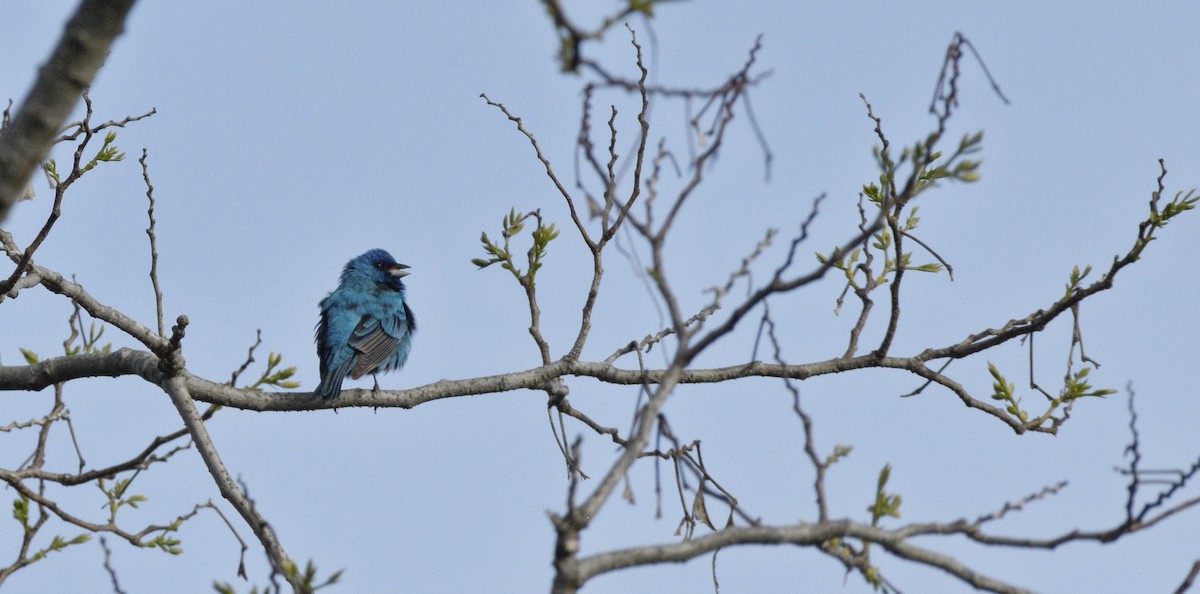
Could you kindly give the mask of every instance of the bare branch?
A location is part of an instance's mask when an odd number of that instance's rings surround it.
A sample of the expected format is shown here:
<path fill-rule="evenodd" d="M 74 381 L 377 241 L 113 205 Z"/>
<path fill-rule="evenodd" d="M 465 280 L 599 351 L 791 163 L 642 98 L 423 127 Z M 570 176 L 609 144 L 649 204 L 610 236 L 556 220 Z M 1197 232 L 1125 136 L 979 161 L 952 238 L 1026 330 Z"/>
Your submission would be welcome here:
<path fill-rule="evenodd" d="M 207 468 L 223 497 L 230 502 L 250 527 L 264 548 L 275 570 L 282 574 L 297 593 L 303 592 L 303 586 L 292 562 L 279 542 L 273 530 L 227 471 L 208 434 L 200 414 L 196 409 L 184 378 L 176 376 L 167 378 L 162 386 L 172 400 L 191 436 Z"/>
<path fill-rule="evenodd" d="M 48 153 L 83 90 L 89 86 L 107 57 L 116 38 L 123 32 L 125 20 L 135 0 L 84 0 L 75 11 L 48 62 L 44 64 L 34 85 L 8 127 L 0 135 L 0 223 L 6 219 L 9 209 L 29 180 L 33 172 Z"/>
<path fill-rule="evenodd" d="M 1182 594 L 1190 590 L 1196 579 L 1200 574 L 1200 560 L 1197 560 L 1192 566 L 1188 574 L 1178 589 L 1176 589 L 1175 594 Z"/>
<path fill-rule="evenodd" d="M 147 162 L 148 152 L 144 147 L 139 161 L 142 167 L 144 181 L 147 189 L 149 226 L 146 230 L 149 239 L 151 262 L 149 274 L 154 292 L 157 316 L 157 327 L 159 336 L 165 336 L 165 329 L 163 307 L 163 297 L 158 280 L 157 271 L 158 255 L 155 230 L 156 221 L 154 217 L 155 200 L 153 193 L 154 187 L 150 179 Z"/>
<path fill-rule="evenodd" d="M 99 541 L 104 553 L 104 558 L 103 565 L 111 580 L 114 594 L 125 594 L 124 590 L 122 590 L 119 584 L 117 573 L 110 563 L 111 559 L 111 552 L 104 537 L 100 536 Z"/>
<path fill-rule="evenodd" d="M 600 574 L 634 566 L 670 562 L 683 562 L 718 549 L 743 544 L 789 544 L 815 547 L 836 538 L 852 537 L 880 544 L 891 553 L 947 572 L 975 587 L 993 592 L 1022 593 L 1026 590 L 977 573 L 962 565 L 953 558 L 911 545 L 895 532 L 845 520 L 787 526 L 729 527 L 715 533 L 676 543 L 621 550 L 593 555 L 579 560 L 578 571 L 583 581 Z"/>
<path fill-rule="evenodd" d="M 1037 492 L 1029 495 L 1015 502 L 1006 502 L 1001 509 L 977 518 L 974 523 L 976 525 L 981 525 L 987 522 L 998 520 L 1006 516 L 1010 512 L 1023 510 L 1026 505 L 1055 495 L 1068 485 L 1066 481 L 1061 481 L 1057 484 L 1048 486 Z"/>
<path fill-rule="evenodd" d="M 457 380 L 444 380 L 411 389 L 398 391 L 358 389 L 345 390 L 336 402 L 315 400 L 309 392 L 266 392 L 238 389 L 179 371 L 197 400 L 240 409 L 260 411 L 292 411 L 352 407 L 410 408 L 436 400 L 525 389 L 544 392 L 548 381 L 567 376 L 591 377 L 608 383 L 623 385 L 662 384 L 673 374 L 677 383 L 716 383 L 745 377 L 773 377 L 799 380 L 857 369 L 876 368 L 903 370 L 946 387 L 970 407 L 994 416 L 1019 434 L 1028 431 L 1054 433 L 1055 428 L 1017 421 L 1000 408 L 972 396 L 962 385 L 928 368 L 922 358 L 876 357 L 869 354 L 847 359 L 839 358 L 811 363 L 783 365 L 754 361 L 718 368 L 674 370 L 670 369 L 627 370 L 602 362 L 560 360 L 529 370 Z M 163 381 L 158 358 L 150 353 L 120 348 L 115 352 L 50 359 L 33 365 L 0 367 L 0 390 L 39 390 L 56 382 L 85 377 L 136 375 L 156 385 Z"/>
<path fill-rule="evenodd" d="M 171 348 L 168 341 L 140 323 L 114 308 L 104 305 L 92 297 L 79 284 L 66 280 L 61 274 L 41 267 L 29 262 L 27 275 L 37 278 L 39 283 L 50 291 L 69 298 L 77 303 L 94 318 L 105 321 L 131 336 L 153 351 L 159 353 L 165 353 Z M 20 261 L 22 254 L 13 241 L 11 235 L 0 229 L 0 243 L 9 257 L 15 262 Z"/>
<path fill-rule="evenodd" d="M 480 97 L 484 99 L 487 104 L 498 109 L 511 121 L 515 124 L 520 132 L 529 140 L 539 161 L 543 164 L 547 175 L 554 184 L 567 203 L 572 219 L 585 242 L 590 248 L 594 247 L 594 242 L 589 236 L 583 223 L 576 210 L 572 196 L 555 174 L 549 160 L 543 154 L 533 134 L 525 128 L 521 118 L 512 115 L 504 105 L 493 101 L 481 93 Z"/>

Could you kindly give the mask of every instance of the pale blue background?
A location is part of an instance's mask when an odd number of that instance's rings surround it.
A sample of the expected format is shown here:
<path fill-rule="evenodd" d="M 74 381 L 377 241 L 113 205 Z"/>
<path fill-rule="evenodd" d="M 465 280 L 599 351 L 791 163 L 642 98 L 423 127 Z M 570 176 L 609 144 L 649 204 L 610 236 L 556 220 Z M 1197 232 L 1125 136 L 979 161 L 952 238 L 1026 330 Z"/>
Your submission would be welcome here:
<path fill-rule="evenodd" d="M 158 108 L 158 115 L 119 133 L 127 162 L 99 168 L 73 188 L 55 232 L 37 254 L 38 263 L 77 278 L 97 299 L 152 324 L 144 190 L 136 157 L 148 146 L 158 202 L 159 268 L 169 318 L 191 317 L 185 352 L 192 373 L 222 381 L 243 359 L 257 327 L 264 332 L 258 359 L 280 351 L 308 390 L 318 381 L 312 335 L 317 308 L 347 258 L 383 246 L 413 268 L 408 292 L 421 326 L 406 370 L 380 379 L 392 389 L 537 366 L 522 293 L 503 270 L 475 271 L 479 232 L 494 232 L 507 209 L 538 209 L 564 229 L 538 278 L 546 335 L 557 358 L 570 346 L 591 267 L 560 199 L 513 125 L 477 97 L 482 91 L 523 117 L 564 179 L 570 180 L 583 78 L 557 73 L 553 30 L 539 2 L 139 3 L 92 91 L 99 121 Z M 633 18 L 659 83 L 689 86 L 715 85 L 741 65 L 757 34 L 765 36 L 759 64 L 774 74 L 750 95 L 775 157 L 770 183 L 764 183 L 761 152 L 740 114 L 717 163 L 677 224 L 667 266 L 685 309 L 694 312 L 771 225 L 790 236 L 817 194 L 830 194 L 805 256 L 845 239 L 856 222 L 856 189 L 877 175 L 869 150 L 877 142 L 857 93 L 866 93 L 895 145 L 907 145 L 931 130 L 926 109 L 946 46 L 958 30 L 974 42 L 1012 103 L 1004 106 L 969 59 L 951 135 L 986 129 L 981 183 L 935 190 L 922 197 L 920 237 L 952 261 L 957 277 L 910 275 L 896 355 L 951 342 L 1052 303 L 1075 264 L 1104 267 L 1130 247 L 1164 157 L 1169 194 L 1200 184 L 1200 46 L 1195 3 L 887 2 L 695 2 L 660 7 L 653 50 L 645 22 Z M 230 471 L 241 477 L 295 560 L 315 559 L 323 574 L 346 568 L 341 592 L 535 592 L 549 589 L 554 536 L 545 512 L 563 508 L 564 466 L 546 427 L 544 393 L 516 392 L 442 401 L 414 409 L 267 415 L 224 410 L 208 426 Z M 1062 494 L 994 526 L 997 533 L 1037 536 L 1113 527 L 1124 518 L 1125 479 L 1114 472 L 1129 437 L 1125 396 L 1082 402 L 1059 436 L 1018 435 L 939 389 L 901 400 L 918 382 L 900 373 L 868 372 L 811 380 L 800 385 L 823 453 L 844 442 L 856 448 L 827 478 L 833 516 L 865 519 L 878 469 L 890 461 L 905 522 L 975 517 L 1062 479 L 1072 482 Z M 1145 468 L 1186 466 L 1200 454 L 1195 362 L 1200 354 L 1196 250 L 1200 219 L 1191 212 L 1165 230 L 1139 263 L 1081 309 L 1088 354 L 1105 365 L 1092 376 L 1097 386 L 1137 389 Z M 754 380 L 721 387 L 684 386 L 666 406 L 674 428 L 685 439 L 702 438 L 708 467 L 750 512 L 773 524 L 813 518 L 810 469 L 802 457 L 800 424 L 779 381 Z M 918 541 L 996 577 L 1046 592 L 1172 592 L 1200 554 L 1196 511 L 1113 545 L 1074 544 L 1053 553 L 983 549 L 959 539 Z M 180 424 L 166 396 L 137 379 L 72 383 L 65 394 L 90 466 L 122 460 Z M 110 538 L 114 565 L 127 592 L 205 592 L 213 579 L 236 582 L 237 544 L 216 516 L 206 511 L 182 528 L 183 557 L 136 549 Z M 721 592 L 865 592 L 867 585 L 811 549 L 746 547 L 720 553 Z M 20 101 L 75 3 L 18 1 L 0 5 L 0 97 Z M 834 277 L 772 304 L 791 362 L 841 355 L 856 308 L 831 315 L 841 284 Z M 661 326 L 631 267 L 613 251 L 586 356 L 595 360 Z M 637 506 L 613 500 L 583 538 L 584 553 L 673 540 L 677 500 L 664 497 L 664 519 L 654 521 L 653 466 L 643 462 L 632 475 Z M 128 529 L 167 521 L 218 494 L 193 451 L 138 478 L 134 489 L 151 500 L 120 515 Z M 28 289 L 0 307 L 0 356 L 13 365 L 22 347 L 57 355 L 71 307 L 59 297 Z M 4 585 L 13 592 L 108 592 L 99 544 L 89 542 L 19 572 Z M 586 592 L 704 592 L 712 589 L 708 556 L 686 564 L 623 572 L 590 582 Z M 570 378 L 572 403 L 606 425 L 627 428 L 635 392 Z M 1015 343 L 949 370 L 981 398 L 991 390 L 985 360 L 997 363 L 1026 395 L 1027 352 Z M 904 592 L 959 592 L 967 587 L 935 570 L 916 567 L 876 551 L 875 563 Z M 1051 388 L 1063 372 L 1071 321 L 1063 317 L 1038 339 L 1038 380 Z M 40 183 L 38 201 L 19 205 L 4 225 L 25 246 L 46 217 L 51 195 Z M 661 101 L 650 133 L 686 155 L 680 106 Z M 698 363 L 710 367 L 746 360 L 753 343 L 753 320 Z M 27 419 L 48 409 L 49 392 L 5 395 L 0 420 Z M 617 29 L 608 44 L 586 48 L 615 71 L 634 74 L 627 38 Z M 597 478 L 615 455 L 606 440 L 585 432 L 584 469 Z M 622 154 L 634 135 L 632 104 L 611 93 L 595 100 L 597 114 L 618 102 Z M 75 513 L 100 520 L 100 495 L 85 486 L 61 497 Z M 33 434 L 0 436 L 5 465 L 25 458 Z M 76 464 L 64 431 L 55 432 L 50 462 L 65 471 Z M 0 518 L 0 561 L 14 558 L 18 524 Z M 256 545 L 248 557 L 252 582 L 263 584 L 268 569 Z M 864 349 L 879 339 L 879 326 L 870 327 Z M 758 279 L 781 253 L 765 255 Z M 116 346 L 138 346 L 110 332 Z"/>

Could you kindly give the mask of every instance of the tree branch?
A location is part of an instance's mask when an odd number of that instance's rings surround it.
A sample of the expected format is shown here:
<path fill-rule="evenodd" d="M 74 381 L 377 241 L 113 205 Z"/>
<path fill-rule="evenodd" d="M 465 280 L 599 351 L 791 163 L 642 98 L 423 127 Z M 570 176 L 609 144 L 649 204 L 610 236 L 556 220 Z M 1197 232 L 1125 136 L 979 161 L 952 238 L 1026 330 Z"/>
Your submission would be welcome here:
<path fill-rule="evenodd" d="M 847 520 L 838 520 L 821 523 L 784 526 L 730 527 L 715 533 L 672 544 L 648 546 L 602 553 L 579 559 L 579 575 L 585 580 L 607 572 L 635 566 L 671 562 L 683 562 L 725 547 L 749 544 L 789 544 L 815 547 L 836 538 L 850 537 L 880 544 L 893 554 L 948 572 L 974 587 L 994 592 L 1023 593 L 1027 590 L 984 576 L 965 567 L 952 558 L 907 543 L 899 533 Z"/>
<path fill-rule="evenodd" d="M 279 542 L 273 530 L 227 471 L 207 432 L 200 414 L 195 406 L 184 377 L 175 376 L 167 379 L 161 387 L 170 396 L 219 491 L 240 514 L 263 546 L 275 570 L 281 573 L 298 594 L 304 592 L 304 587 L 294 565 Z"/>
<path fill-rule="evenodd" d="M 9 209 L 30 179 L 33 172 L 47 156 L 66 120 L 77 103 L 81 94 L 92 82 L 107 57 L 116 38 L 123 32 L 125 22 L 135 0 L 84 0 L 72 16 L 50 58 L 41 68 L 37 80 L 8 127 L 0 133 L 0 224 L 6 219 Z"/>

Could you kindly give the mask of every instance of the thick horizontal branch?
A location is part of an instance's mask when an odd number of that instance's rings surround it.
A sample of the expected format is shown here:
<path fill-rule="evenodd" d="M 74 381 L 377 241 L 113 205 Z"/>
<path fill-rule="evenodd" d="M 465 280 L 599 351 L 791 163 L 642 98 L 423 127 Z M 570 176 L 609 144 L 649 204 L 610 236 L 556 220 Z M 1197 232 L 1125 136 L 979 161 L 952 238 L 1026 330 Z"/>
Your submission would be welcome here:
<path fill-rule="evenodd" d="M 267 392 L 239 389 L 182 372 L 189 391 L 196 400 L 239 409 L 261 411 L 292 411 L 352 407 L 412 408 L 424 403 L 447 398 L 503 392 L 524 389 L 542 391 L 548 381 L 568 376 L 589 377 L 612 384 L 629 385 L 658 384 L 667 370 L 644 370 L 623 369 L 606 362 L 571 361 L 564 359 L 544 366 L 511 373 L 456 380 L 444 380 L 406 390 L 382 390 L 348 389 L 332 402 L 315 399 L 310 392 Z M 1019 433 L 1037 429 L 1021 423 L 995 406 L 973 398 L 961 385 L 929 369 L 917 358 L 886 357 L 879 358 L 869 355 L 803 364 L 783 365 L 757 361 L 717 368 L 682 370 L 680 384 L 715 383 L 750 377 L 790 378 L 798 380 L 863 368 L 885 368 L 903 370 L 934 381 L 951 390 L 967 405 L 999 418 Z M 143 351 L 120 349 L 114 352 L 60 357 L 25 366 L 0 366 L 0 390 L 40 390 L 56 383 L 89 377 L 138 376 L 155 385 L 161 385 L 163 378 L 156 355 Z"/>
<path fill-rule="evenodd" d="M 406 390 L 379 390 L 351 389 L 343 391 L 339 398 L 331 402 L 314 401 L 310 392 L 264 392 L 234 388 L 185 373 L 189 390 L 197 400 L 229 407 L 261 411 L 275 410 L 282 411 L 361 406 L 411 408 L 423 403 L 445 398 L 511 391 L 521 389 L 542 390 L 547 381 L 566 376 L 590 377 L 613 384 L 628 385 L 657 384 L 666 372 L 660 369 L 644 371 L 618 368 L 608 363 L 560 360 L 551 364 L 519 372 L 457 380 L 444 380 Z M 90 377 L 138 376 L 158 386 L 164 379 L 157 356 L 144 351 L 123 348 L 110 353 L 98 353 L 55 358 L 24 366 L 0 366 L 0 390 L 40 390 L 57 383 Z M 908 360 L 896 358 L 877 360 L 864 356 L 851 359 L 840 359 L 801 365 L 781 365 L 756 362 L 719 368 L 684 370 L 680 383 L 715 383 L 746 377 L 785 377 L 800 379 L 859 368 L 880 366 L 903 368 L 910 364 Z"/>
<path fill-rule="evenodd" d="M 361 406 L 410 408 L 422 403 L 443 398 L 525 389 L 540 390 L 547 381 L 567 374 L 571 367 L 562 361 L 550 365 L 514 373 L 459 380 L 445 380 L 408 390 L 397 391 L 345 390 L 337 400 L 332 402 L 316 400 L 310 392 L 265 392 L 235 388 L 182 372 L 188 390 L 196 400 L 234 408 L 259 411 L 292 411 Z M 59 357 L 24 366 L 0 366 L 0 391 L 37 391 L 57 383 L 92 377 L 137 376 L 161 388 L 166 379 L 159 367 L 159 358 L 152 353 L 125 348 L 109 353 L 96 353 Z"/>
<path fill-rule="evenodd" d="M 36 364 L 24 366 L 0 366 L 0 390 L 17 390 L 38 391 L 56 383 L 91 377 L 106 377 L 139 376 L 157 385 L 163 378 L 157 368 L 158 358 L 144 351 L 123 348 L 113 352 L 84 354 L 46 359 Z"/>

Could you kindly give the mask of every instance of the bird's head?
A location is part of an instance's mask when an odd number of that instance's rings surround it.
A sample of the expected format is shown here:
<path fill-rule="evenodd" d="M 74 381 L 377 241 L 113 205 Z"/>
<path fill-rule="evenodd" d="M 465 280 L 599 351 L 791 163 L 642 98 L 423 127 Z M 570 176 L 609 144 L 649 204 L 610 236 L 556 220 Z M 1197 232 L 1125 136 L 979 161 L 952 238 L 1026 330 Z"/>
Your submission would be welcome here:
<path fill-rule="evenodd" d="M 354 276 L 365 278 L 380 284 L 389 285 L 402 291 L 404 286 L 400 279 L 409 274 L 409 266 L 397 262 L 387 251 L 380 249 L 373 249 L 355 258 L 348 263 L 343 273 L 343 277 Z"/>

